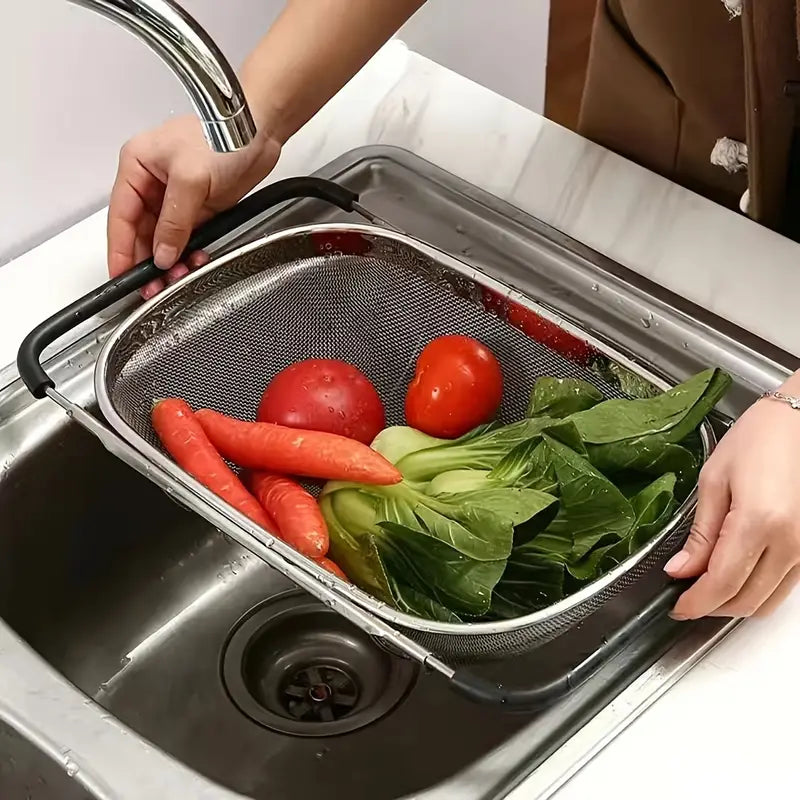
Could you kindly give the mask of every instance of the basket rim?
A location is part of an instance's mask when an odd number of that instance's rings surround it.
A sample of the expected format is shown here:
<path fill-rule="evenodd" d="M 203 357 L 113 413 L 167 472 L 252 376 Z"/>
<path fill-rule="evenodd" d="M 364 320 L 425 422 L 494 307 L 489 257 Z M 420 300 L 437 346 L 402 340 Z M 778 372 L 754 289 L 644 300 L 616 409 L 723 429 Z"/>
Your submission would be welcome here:
<path fill-rule="evenodd" d="M 346 599 L 384 620 L 407 630 L 428 634 L 471 637 L 507 634 L 554 619 L 588 601 L 613 584 L 645 559 L 693 513 L 697 503 L 697 485 L 678 508 L 669 523 L 646 545 L 614 568 L 580 590 L 545 608 L 521 617 L 496 621 L 449 623 L 427 620 L 399 611 L 355 586 L 341 581 L 232 508 L 221 500 L 133 430 L 116 410 L 107 390 L 107 369 L 116 349 L 130 329 L 142 319 L 187 290 L 195 282 L 216 269 L 275 242 L 325 231 L 351 232 L 388 240 L 408 247 L 490 290 L 497 292 L 579 337 L 604 355 L 662 390 L 675 385 L 636 359 L 619 351 L 612 343 L 498 280 L 485 271 L 427 243 L 402 232 L 374 225 L 346 223 L 313 223 L 281 229 L 234 249 L 187 276 L 136 309 L 112 332 L 103 345 L 95 364 L 94 387 L 100 411 L 114 430 L 144 458 L 165 471 L 170 480 L 191 490 L 197 501 L 193 510 L 202 516 L 205 505 L 231 520 L 231 529 L 222 532 L 230 534 L 243 530 L 292 564 L 310 574 L 331 590 L 333 598 Z M 716 446 L 716 437 L 709 420 L 705 418 L 700 427 L 704 463 Z"/>

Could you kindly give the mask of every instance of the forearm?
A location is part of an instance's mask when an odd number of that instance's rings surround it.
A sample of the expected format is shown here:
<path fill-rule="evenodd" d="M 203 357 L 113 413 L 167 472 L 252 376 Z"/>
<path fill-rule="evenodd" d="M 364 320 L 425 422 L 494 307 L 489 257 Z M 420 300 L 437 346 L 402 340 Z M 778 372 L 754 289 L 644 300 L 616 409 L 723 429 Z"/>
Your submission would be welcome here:
<path fill-rule="evenodd" d="M 283 143 L 317 112 L 403 24 L 423 4 L 425 0 L 289 0 L 281 15 L 244 64 L 241 80 L 258 125 L 263 133 Z"/>

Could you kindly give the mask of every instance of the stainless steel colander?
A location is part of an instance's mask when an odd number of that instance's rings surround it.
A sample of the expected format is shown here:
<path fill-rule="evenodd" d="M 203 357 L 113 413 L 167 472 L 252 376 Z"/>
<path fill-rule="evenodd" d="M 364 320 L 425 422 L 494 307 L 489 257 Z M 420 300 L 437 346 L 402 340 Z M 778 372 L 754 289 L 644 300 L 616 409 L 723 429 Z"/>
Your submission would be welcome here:
<path fill-rule="evenodd" d="M 550 608 L 513 620 L 464 624 L 432 622 L 403 613 L 336 579 L 233 510 L 181 470 L 162 451 L 149 421 L 153 398 L 173 396 L 244 419 L 253 419 L 267 381 L 283 368 L 303 358 L 335 357 L 355 364 L 371 379 L 384 401 L 389 424 L 402 423 L 405 392 L 419 352 L 428 341 L 443 334 L 464 333 L 485 342 L 501 360 L 506 385 L 501 417 L 509 422 L 523 415 L 531 387 L 538 376 L 575 377 L 592 382 L 607 398 L 624 396 L 614 376 L 632 373 L 662 389 L 668 386 L 648 369 L 472 266 L 388 226 L 329 224 L 291 228 L 246 245 L 211 263 L 136 311 L 107 339 L 96 365 L 95 388 L 100 408 L 113 432 L 58 393 L 39 365 L 40 350 L 57 335 L 150 279 L 154 275 L 151 261 L 137 268 L 138 277 L 117 279 L 42 325 L 28 337 L 19 355 L 20 373 L 36 396 L 50 395 L 118 455 L 281 572 L 388 645 L 444 674 L 456 688 L 475 699 L 518 707 L 539 704 L 581 680 L 673 601 L 679 587 L 670 584 L 648 607 L 639 611 L 595 654 L 554 684 L 511 690 L 483 682 L 464 669 L 454 670 L 440 659 L 464 662 L 522 654 L 560 635 L 667 558 L 685 540 L 695 503 L 694 493 L 657 538 L 610 573 Z M 273 203 L 311 193 L 376 221 L 347 190 L 319 179 L 294 179 L 266 187 L 198 232 L 189 247 L 204 247 Z M 706 423 L 700 431 L 706 457 L 714 446 L 714 435 Z"/>

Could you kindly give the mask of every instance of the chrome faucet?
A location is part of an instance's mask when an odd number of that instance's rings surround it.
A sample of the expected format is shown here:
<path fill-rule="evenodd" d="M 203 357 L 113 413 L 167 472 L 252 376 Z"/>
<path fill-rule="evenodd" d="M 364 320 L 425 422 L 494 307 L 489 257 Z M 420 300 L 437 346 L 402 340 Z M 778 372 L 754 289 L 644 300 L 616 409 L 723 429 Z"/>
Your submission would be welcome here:
<path fill-rule="evenodd" d="M 67 0 L 75 4 L 88 8 L 115 22 L 139 38 L 166 63 L 184 86 L 200 119 L 210 148 L 218 152 L 231 152 L 246 146 L 255 136 L 255 124 L 240 84 L 232 68 L 219 49 L 199 24 L 173 0 Z"/>

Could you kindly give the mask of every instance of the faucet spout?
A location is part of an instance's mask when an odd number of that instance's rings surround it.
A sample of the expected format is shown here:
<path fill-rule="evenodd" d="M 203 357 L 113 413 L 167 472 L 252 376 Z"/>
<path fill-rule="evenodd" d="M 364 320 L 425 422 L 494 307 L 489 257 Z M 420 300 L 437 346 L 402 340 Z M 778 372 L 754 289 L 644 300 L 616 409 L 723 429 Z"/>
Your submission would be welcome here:
<path fill-rule="evenodd" d="M 173 0 L 67 0 L 77 5 L 90 9 L 120 25 L 142 41 L 163 60 L 182 83 L 201 121 L 209 146 L 217 152 L 231 152 L 242 148 L 252 141 L 256 132 L 255 124 L 240 84 L 231 66 L 214 42 L 200 25 Z"/>

